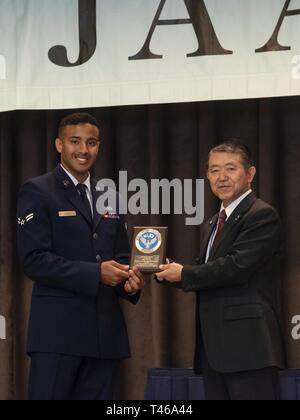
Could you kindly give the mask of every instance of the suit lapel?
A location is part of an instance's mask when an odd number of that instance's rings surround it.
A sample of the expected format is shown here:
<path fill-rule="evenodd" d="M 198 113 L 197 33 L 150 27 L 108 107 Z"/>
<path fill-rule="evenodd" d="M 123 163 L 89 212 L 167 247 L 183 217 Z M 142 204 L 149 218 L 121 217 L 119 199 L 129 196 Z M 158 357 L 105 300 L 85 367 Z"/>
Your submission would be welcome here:
<path fill-rule="evenodd" d="M 61 187 L 64 191 L 65 196 L 68 201 L 77 209 L 87 222 L 91 225 L 91 220 L 89 215 L 75 186 L 73 182 L 67 174 L 59 164 L 54 171 L 55 176 L 56 176 Z"/>
<path fill-rule="evenodd" d="M 103 219 L 103 215 L 99 214 L 97 210 L 97 201 L 101 193 L 98 192 L 96 188 L 97 184 L 95 180 L 91 178 L 91 188 L 93 200 L 93 216 L 94 214 L 93 221 L 93 227 L 95 232 L 99 224 Z"/>
<path fill-rule="evenodd" d="M 246 213 L 256 200 L 256 197 L 254 193 L 251 193 L 241 202 L 233 212 L 225 224 L 224 229 L 220 237 L 214 241 L 213 247 L 212 248 L 210 254 L 209 260 L 213 259 L 218 249 L 219 249 L 226 238 L 226 237 L 234 225 L 236 225 L 239 221 L 240 220 L 244 213 Z"/>

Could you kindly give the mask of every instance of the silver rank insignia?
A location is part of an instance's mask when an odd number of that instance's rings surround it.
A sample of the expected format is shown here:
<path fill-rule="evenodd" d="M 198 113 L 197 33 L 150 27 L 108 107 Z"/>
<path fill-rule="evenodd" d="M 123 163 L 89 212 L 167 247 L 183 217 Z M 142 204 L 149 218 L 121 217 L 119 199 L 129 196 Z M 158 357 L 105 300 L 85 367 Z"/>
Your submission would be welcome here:
<path fill-rule="evenodd" d="M 18 218 L 18 223 L 20 226 L 24 226 L 27 223 L 34 219 L 34 213 L 30 213 L 32 214 L 27 215 L 24 219 Z"/>

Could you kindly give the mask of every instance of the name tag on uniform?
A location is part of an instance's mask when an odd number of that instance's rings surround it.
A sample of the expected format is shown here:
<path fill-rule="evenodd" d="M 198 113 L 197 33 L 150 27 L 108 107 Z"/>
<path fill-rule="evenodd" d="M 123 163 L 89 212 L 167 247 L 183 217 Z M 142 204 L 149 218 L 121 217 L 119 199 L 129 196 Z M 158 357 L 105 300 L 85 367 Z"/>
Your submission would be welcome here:
<path fill-rule="evenodd" d="M 57 214 L 59 214 L 59 217 L 76 217 L 77 215 L 76 211 L 61 211 Z"/>

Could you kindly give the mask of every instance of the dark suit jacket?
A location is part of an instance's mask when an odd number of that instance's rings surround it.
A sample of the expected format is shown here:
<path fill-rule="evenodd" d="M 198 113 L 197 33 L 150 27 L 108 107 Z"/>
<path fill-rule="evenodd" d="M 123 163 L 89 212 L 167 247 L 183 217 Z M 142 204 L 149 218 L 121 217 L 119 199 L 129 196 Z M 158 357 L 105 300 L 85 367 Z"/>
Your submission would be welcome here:
<path fill-rule="evenodd" d="M 94 222 L 90 220 L 80 196 L 73 183 L 62 168 L 58 166 L 54 171 L 25 183 L 20 191 L 18 207 L 18 239 L 19 251 L 25 274 L 34 281 L 28 337 L 28 353 L 39 352 L 56 353 L 107 359 L 125 358 L 129 356 L 129 347 L 126 327 L 119 302 L 119 296 L 136 303 L 138 296 L 131 298 L 126 295 L 123 284 L 115 288 L 106 286 L 100 282 L 100 261 L 114 260 L 128 264 L 129 244 L 123 217 L 117 215 L 107 218 L 99 216 L 95 208 L 96 202 L 99 195 L 94 181 L 91 182 L 94 205 Z"/>
<path fill-rule="evenodd" d="M 280 275 L 281 224 L 278 214 L 274 209 L 251 193 L 239 205 L 227 221 L 221 238 L 214 243 L 209 260 L 205 265 L 206 251 L 210 237 L 217 222 L 218 214 L 205 226 L 202 252 L 200 258 L 200 265 L 183 267 L 182 286 L 185 291 L 197 291 L 197 342 L 195 360 L 195 369 L 200 372 L 200 358 L 201 344 L 205 345 L 209 363 L 218 372 L 235 372 L 260 369 L 271 366 L 284 367 L 283 348 L 280 321 L 280 310 L 279 297 Z"/>

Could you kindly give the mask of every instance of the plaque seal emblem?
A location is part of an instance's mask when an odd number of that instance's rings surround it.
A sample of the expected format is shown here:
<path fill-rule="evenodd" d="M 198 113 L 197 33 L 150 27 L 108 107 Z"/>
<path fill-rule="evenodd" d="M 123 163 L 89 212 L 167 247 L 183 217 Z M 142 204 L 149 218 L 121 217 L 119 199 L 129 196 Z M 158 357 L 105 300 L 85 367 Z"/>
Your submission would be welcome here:
<path fill-rule="evenodd" d="M 152 229 L 146 229 L 144 230 L 143 230 L 137 235 L 136 240 L 136 246 L 139 251 L 145 254 L 151 254 L 156 252 L 161 246 L 162 242 L 162 238 L 161 234 L 158 230 Z"/>

